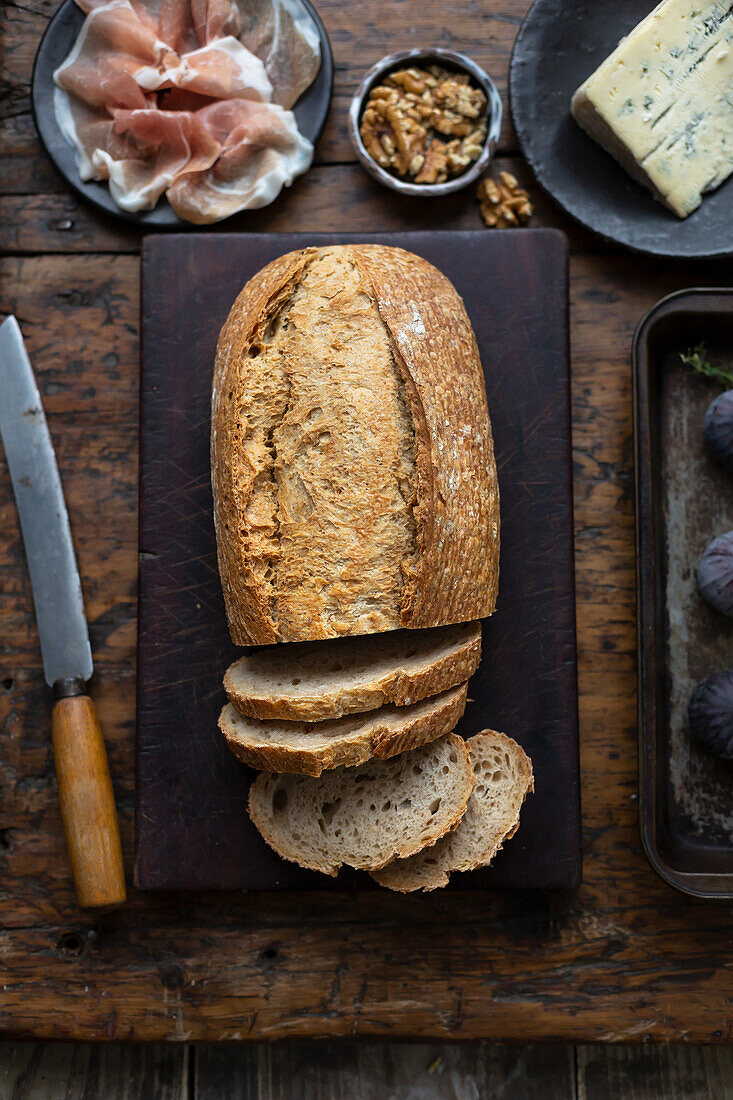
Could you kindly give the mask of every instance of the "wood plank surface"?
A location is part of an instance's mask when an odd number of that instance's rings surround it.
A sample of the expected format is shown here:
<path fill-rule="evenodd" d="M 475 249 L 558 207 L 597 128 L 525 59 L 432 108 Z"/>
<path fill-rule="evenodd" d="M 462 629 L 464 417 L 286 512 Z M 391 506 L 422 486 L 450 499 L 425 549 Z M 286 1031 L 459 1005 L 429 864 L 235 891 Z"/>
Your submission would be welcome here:
<path fill-rule="evenodd" d="M 507 1100 L 730 1100 L 733 1095 L 733 1051 L 729 1048 L 688 1045 L 563 1045 L 509 1046 L 498 1044 L 399 1044 L 373 1041 L 216 1045 L 0 1043 L 0 1100 L 179 1100 L 343 1100 L 476 1100 L 480 1097 Z"/>
<path fill-rule="evenodd" d="M 0 1100 L 127 1100 L 192 1100 L 189 1088 L 189 1064 L 192 1053 L 190 1047 L 166 1045 L 28 1043 L 22 1044 L 0 1043 Z"/>
<path fill-rule="evenodd" d="M 1 554 L 8 567 L 2 595 L 14 608 L 11 630 L 5 627 L 3 680 L 14 681 L 0 696 L 4 728 L 11 733 L 9 767 L 2 768 L 6 922 L 1 942 L 10 980 L 4 993 L 2 1027 L 15 1034 L 224 1038 L 237 1035 L 377 1033 L 396 1024 L 413 1034 L 632 1038 L 641 1034 L 719 1039 L 728 1035 L 729 926 L 726 911 L 680 898 L 656 879 L 640 851 L 636 827 L 633 552 L 631 511 L 629 342 L 636 319 L 660 294 L 686 283 L 685 271 L 658 270 L 633 258 L 580 256 L 572 261 L 577 557 L 586 878 L 577 896 L 531 904 L 522 895 L 481 905 L 433 899 L 415 906 L 388 898 L 364 934 L 357 903 L 300 899 L 297 915 L 289 903 L 232 896 L 230 903 L 134 897 L 125 911 L 94 926 L 76 911 L 64 860 L 46 731 L 48 701 L 35 650 L 32 608 L 7 481 L 2 483 L 6 516 Z M 56 257 L 6 260 L 13 287 L 1 305 L 33 320 L 31 350 L 42 383 L 63 377 L 64 389 L 46 394 L 54 434 L 60 422 L 94 469 L 97 441 L 84 427 L 99 400 L 107 452 L 122 456 L 102 478 L 92 511 L 83 504 L 84 466 L 61 448 L 60 461 L 67 488 L 79 478 L 78 495 L 69 495 L 79 545 L 105 544 L 97 509 L 124 520 L 124 533 L 112 538 L 128 579 L 102 601 L 104 574 L 91 555 L 81 565 L 93 621 L 109 611 L 94 654 L 104 673 L 94 689 L 111 746 L 113 774 L 122 792 L 123 824 L 129 858 L 133 719 L 130 598 L 135 586 L 136 486 L 132 458 L 119 444 L 128 430 L 128 390 L 136 379 L 135 312 L 138 279 L 135 259 Z M 60 375 L 54 345 L 45 340 L 40 319 L 45 312 L 83 368 L 78 374 Z M 59 945 L 68 928 L 92 934 L 83 953 L 68 959 Z M 108 316 L 88 287 L 106 271 L 116 309 Z M 173 995 L 160 974 L 168 960 L 176 976 Z M 274 944 L 299 944 L 280 956 Z M 115 423 L 115 394 L 120 393 L 120 423 Z M 418 950 L 429 928 L 431 950 Z"/>
<path fill-rule="evenodd" d="M 672 1047 L 608 1046 L 590 1045 L 577 1047 L 577 1100 L 703 1100 L 731 1100 L 733 1096 L 733 1052 L 731 1048 L 695 1046 L 687 1044 Z"/>
<path fill-rule="evenodd" d="M 271 207 L 241 214 L 219 226 L 206 227 L 211 231 L 291 232 L 303 227 L 316 227 L 321 231 L 340 231 L 344 225 L 347 210 L 350 231 L 376 231 L 434 229 L 482 229 L 478 202 L 472 188 L 454 195 L 422 202 L 386 191 L 355 164 L 317 166 L 294 183 Z M 91 252 L 139 252 L 140 232 L 85 204 L 67 192 L 3 193 L 0 187 L 0 249 L 7 253 Z M 558 219 L 550 200 L 537 191 L 533 227 L 570 225 L 568 218 Z M 515 157 L 497 158 L 496 169 L 512 171 L 523 185 L 531 186 L 531 174 L 523 161 Z"/>
<path fill-rule="evenodd" d="M 661 263 L 619 253 L 576 231 L 534 187 L 540 222 L 567 230 L 571 248 L 571 331 L 584 873 L 581 889 L 571 895 L 437 896 L 422 900 L 380 896 L 367 924 L 355 894 L 280 896 L 132 896 L 124 910 L 94 921 L 77 910 L 63 847 L 50 748 L 50 698 L 43 681 L 31 597 L 9 481 L 0 463 L 0 1030 L 8 1038 L 195 1040 L 408 1036 L 421 1039 L 731 1040 L 731 932 L 729 907 L 698 903 L 673 892 L 650 869 L 640 848 L 636 813 L 635 609 L 629 344 L 638 319 L 661 295 L 684 286 L 729 284 L 730 265 Z M 75 205 L 36 143 L 26 94 L 33 54 L 55 0 L 4 3 L 0 17 L 4 85 L 0 106 L 0 182 L 5 256 L 0 260 L 0 314 L 16 311 L 26 334 L 59 453 L 86 596 L 97 672 L 92 687 L 108 742 L 129 874 L 131 870 L 137 566 L 138 235 Z M 282 231 L 476 226 L 472 196 L 433 206 L 400 205 L 360 175 L 345 139 L 345 106 L 360 73 L 378 57 L 405 44 L 435 42 L 468 49 L 506 88 L 508 52 L 527 0 L 467 0 L 456 8 L 437 2 L 375 0 L 359 7 L 328 0 L 320 4 L 337 57 L 337 94 L 316 169 L 268 212 L 233 225 Z M 505 128 L 503 151 L 516 153 L 509 127 Z"/>
<path fill-rule="evenodd" d="M 198 1100 L 281 1100 L 291 1097 L 301 1100 L 466 1100 L 499 1097 L 503 1100 L 576 1100 L 574 1053 L 570 1046 L 435 1045 L 431 1044 L 345 1043 L 253 1045 L 241 1047 L 223 1046 L 198 1046 L 195 1052 L 194 1097 Z"/>

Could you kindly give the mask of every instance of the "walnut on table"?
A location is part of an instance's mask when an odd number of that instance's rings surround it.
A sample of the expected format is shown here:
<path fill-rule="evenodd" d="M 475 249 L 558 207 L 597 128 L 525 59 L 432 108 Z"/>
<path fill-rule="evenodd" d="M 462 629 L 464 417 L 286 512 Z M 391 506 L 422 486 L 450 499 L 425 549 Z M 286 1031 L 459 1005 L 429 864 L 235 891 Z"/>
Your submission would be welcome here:
<path fill-rule="evenodd" d="M 468 75 L 448 72 L 436 65 L 426 70 L 411 68 L 391 73 L 371 91 L 360 124 L 360 134 L 366 150 L 380 166 L 422 184 L 441 183 L 461 173 L 480 156 L 486 138 L 487 126 L 485 115 L 486 100 L 482 90 L 471 84 Z"/>
<path fill-rule="evenodd" d="M 491 228 L 509 228 L 528 223 L 534 211 L 527 191 L 519 187 L 518 180 L 510 173 L 502 170 L 499 174 L 499 180 L 487 177 L 478 184 L 477 192 L 482 216 L 486 225 Z"/>

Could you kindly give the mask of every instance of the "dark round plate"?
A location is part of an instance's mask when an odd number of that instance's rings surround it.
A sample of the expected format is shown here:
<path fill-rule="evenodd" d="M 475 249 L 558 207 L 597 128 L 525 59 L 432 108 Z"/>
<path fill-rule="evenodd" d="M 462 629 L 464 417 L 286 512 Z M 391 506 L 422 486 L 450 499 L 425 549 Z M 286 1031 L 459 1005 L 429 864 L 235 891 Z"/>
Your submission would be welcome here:
<path fill-rule="evenodd" d="M 705 258 L 733 254 L 733 177 L 704 199 L 699 209 L 682 221 L 655 200 L 642 186 L 634 182 L 615 160 L 581 129 L 570 116 L 570 96 L 632 28 L 649 12 L 652 0 L 536 0 L 521 26 L 513 52 L 510 71 L 510 95 L 512 116 L 521 147 L 540 184 L 573 218 L 606 239 L 646 254 L 675 258 Z"/>
<path fill-rule="evenodd" d="M 156 228 L 195 229 L 211 230 L 211 226 L 195 226 L 179 218 L 162 195 L 154 210 L 134 213 L 121 210 L 114 202 L 105 183 L 93 181 L 83 182 L 78 175 L 73 148 L 66 141 L 57 124 L 53 106 L 54 85 L 53 73 L 69 54 L 83 24 L 84 15 L 73 0 L 64 0 L 47 27 L 36 54 L 32 76 L 31 99 L 35 124 L 42 142 L 50 158 L 75 192 L 82 198 L 102 210 L 128 222 Z M 315 145 L 324 127 L 330 105 L 333 83 L 333 57 L 327 33 L 313 5 L 307 0 L 300 0 L 314 20 L 319 33 L 321 46 L 321 65 L 315 80 L 295 105 L 294 112 L 301 132 Z"/>

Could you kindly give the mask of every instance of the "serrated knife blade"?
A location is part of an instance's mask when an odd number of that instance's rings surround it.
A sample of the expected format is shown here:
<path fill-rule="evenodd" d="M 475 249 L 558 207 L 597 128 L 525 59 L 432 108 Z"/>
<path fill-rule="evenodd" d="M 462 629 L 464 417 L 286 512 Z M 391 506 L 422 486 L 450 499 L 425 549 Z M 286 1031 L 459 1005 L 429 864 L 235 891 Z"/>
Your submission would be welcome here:
<path fill-rule="evenodd" d="M 115 803 L 104 741 L 95 707 L 85 688 L 93 669 L 82 591 L 57 463 L 39 393 L 18 323 L 12 315 L 0 325 L 0 432 L 14 490 L 30 573 L 46 682 L 53 687 L 52 734 L 60 807 L 78 900 L 81 907 L 107 911 L 124 903 L 126 896 L 124 868 Z"/>
<path fill-rule="evenodd" d="M 12 315 L 0 325 L 0 431 L 16 500 L 31 580 L 46 681 L 51 686 L 58 681 L 77 677 L 87 681 L 92 676 L 93 666 L 82 592 L 66 506 L 54 451 L 40 395 L 17 321 Z"/>

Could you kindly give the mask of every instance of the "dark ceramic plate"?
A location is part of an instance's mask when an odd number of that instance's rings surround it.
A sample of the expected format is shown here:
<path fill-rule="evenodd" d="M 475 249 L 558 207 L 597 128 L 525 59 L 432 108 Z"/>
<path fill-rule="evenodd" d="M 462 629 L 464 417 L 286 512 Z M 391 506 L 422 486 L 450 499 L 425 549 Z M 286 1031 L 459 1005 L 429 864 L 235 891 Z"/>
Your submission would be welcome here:
<path fill-rule="evenodd" d="M 655 200 L 647 190 L 635 183 L 611 156 L 577 126 L 570 114 L 570 99 L 575 90 L 652 7 L 652 0 L 536 0 L 520 28 L 513 52 L 510 73 L 511 110 L 520 145 L 541 186 L 578 222 L 609 240 L 646 254 L 677 258 L 701 258 L 733 254 L 733 177 L 704 199 L 699 209 L 682 221 Z"/>
<path fill-rule="evenodd" d="M 114 202 L 105 183 L 93 181 L 83 182 L 78 175 L 73 148 L 66 141 L 57 124 L 53 106 L 54 85 L 53 73 L 69 54 L 83 24 L 84 15 L 73 0 L 64 0 L 49 24 L 37 51 L 32 77 L 31 98 L 35 123 L 41 140 L 49 156 L 74 191 L 82 198 L 98 208 L 125 221 L 151 228 L 200 229 L 178 217 L 163 196 L 153 210 L 134 213 L 123 211 Z M 308 0 L 301 0 L 317 27 L 321 45 L 321 65 L 315 80 L 297 102 L 294 111 L 301 132 L 315 145 L 320 136 L 328 114 L 333 86 L 333 58 L 327 33 L 315 9 Z"/>

